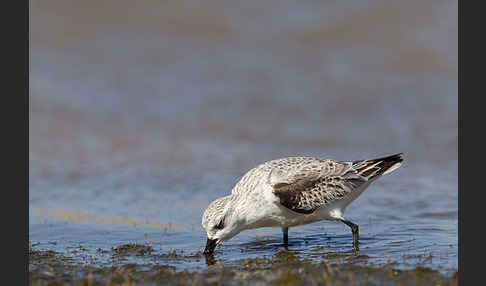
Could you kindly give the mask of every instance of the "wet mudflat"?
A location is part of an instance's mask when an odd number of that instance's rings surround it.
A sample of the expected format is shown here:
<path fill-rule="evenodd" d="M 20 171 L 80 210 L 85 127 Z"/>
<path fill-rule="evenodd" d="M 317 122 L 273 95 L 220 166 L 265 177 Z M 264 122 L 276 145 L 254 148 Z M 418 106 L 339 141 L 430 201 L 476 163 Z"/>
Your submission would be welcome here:
<path fill-rule="evenodd" d="M 29 285 L 457 285 L 457 273 L 445 274 L 427 267 L 419 266 L 409 269 L 396 269 L 394 263 L 375 265 L 368 263 L 366 255 L 359 255 L 342 252 L 333 254 L 315 253 L 323 258 L 319 261 L 302 258 L 297 251 L 281 250 L 269 257 L 238 259 L 230 262 L 220 259 L 213 261 L 209 258 L 205 258 L 199 253 L 191 255 L 176 252 L 162 253 L 153 249 L 151 245 L 130 244 L 107 250 L 97 249 L 98 252 L 110 257 L 111 263 L 104 263 L 89 259 L 81 246 L 75 252 L 85 257 L 83 262 L 53 251 L 38 251 L 31 249 L 29 253 Z M 197 263 L 204 258 L 208 266 L 202 271 L 188 270 L 179 270 L 174 266 L 182 262 Z M 133 259 L 142 263 L 129 263 Z"/>
<path fill-rule="evenodd" d="M 348 228 L 332 221 L 291 228 L 289 248 L 283 248 L 280 230 L 269 228 L 243 232 L 217 249 L 214 257 L 207 257 L 202 254 L 205 242 L 205 233 L 200 227 L 187 225 L 155 226 L 149 221 L 117 218 L 108 220 L 120 223 L 95 222 L 93 217 L 77 216 L 71 213 L 61 218 L 51 218 L 59 213 L 48 215 L 32 215 L 30 229 L 29 278 L 33 284 L 46 285 L 50 283 L 89 285 L 143 284 L 148 285 L 164 284 L 171 285 L 251 285 L 255 284 L 270 285 L 328 284 L 337 285 L 438 285 L 457 285 L 457 227 L 441 227 L 434 214 L 425 222 L 413 215 L 403 219 L 409 222 L 405 227 L 396 222 L 397 218 L 373 219 L 359 219 L 360 210 L 356 209 L 356 220 L 361 224 L 360 253 L 355 253 L 352 248 L 352 236 Z M 381 206 L 381 213 L 389 207 Z M 440 219 L 447 222 L 443 214 Z M 135 221 L 140 223 L 129 225 Z"/>
<path fill-rule="evenodd" d="M 329 284 L 334 285 L 457 285 L 458 256 L 457 101 L 457 2 L 411 1 L 392 4 L 375 1 L 347 4 L 343 2 L 221 1 L 149 1 L 133 6 L 131 1 L 83 1 L 83 5 L 69 5 L 62 1 L 31 1 L 29 100 L 29 272 L 31 285 L 112 285 L 116 284 L 259 285 Z M 288 156 L 312 156 L 343 160 L 371 159 L 401 152 L 405 154 L 403 167 L 375 182 L 346 209 L 346 218 L 360 226 L 360 253 L 352 252 L 352 233 L 343 223 L 321 222 L 289 229 L 289 249 L 283 249 L 281 229 L 267 228 L 243 232 L 218 248 L 210 262 L 202 254 L 206 238 L 200 223 L 203 211 L 212 200 L 227 194 L 246 171 L 265 161 Z"/>

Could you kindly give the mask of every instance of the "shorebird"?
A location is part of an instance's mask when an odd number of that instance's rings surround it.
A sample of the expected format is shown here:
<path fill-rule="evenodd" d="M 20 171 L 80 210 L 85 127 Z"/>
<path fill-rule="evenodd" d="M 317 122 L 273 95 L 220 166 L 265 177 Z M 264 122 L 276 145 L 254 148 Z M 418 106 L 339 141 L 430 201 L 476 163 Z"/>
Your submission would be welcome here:
<path fill-rule="evenodd" d="M 248 171 L 233 188 L 231 195 L 219 198 L 210 203 L 202 218 L 202 225 L 207 233 L 207 241 L 204 253 L 208 255 L 212 255 L 217 245 L 232 238 L 243 230 L 264 227 L 281 227 L 283 234 L 283 245 L 288 246 L 288 228 L 324 220 L 339 221 L 352 228 L 354 250 L 359 251 L 359 231 L 358 225 L 344 218 L 344 210 L 353 201 L 376 179 L 395 170 L 401 166 L 403 159 L 403 153 L 393 155 L 377 159 L 353 161 L 336 161 L 329 159 L 306 157 L 287 157 L 266 162 Z"/>

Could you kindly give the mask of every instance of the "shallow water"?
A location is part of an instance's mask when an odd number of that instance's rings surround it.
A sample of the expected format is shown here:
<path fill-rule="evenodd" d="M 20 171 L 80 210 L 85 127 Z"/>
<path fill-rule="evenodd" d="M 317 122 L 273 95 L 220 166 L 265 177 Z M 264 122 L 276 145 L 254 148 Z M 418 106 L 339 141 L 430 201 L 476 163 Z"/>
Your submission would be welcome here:
<path fill-rule="evenodd" d="M 230 193 L 232 187 L 247 170 L 265 161 L 287 156 L 319 156 L 342 160 L 368 159 L 401 152 L 405 152 L 405 163 L 401 168 L 373 183 L 346 211 L 346 218 L 360 225 L 360 258 L 351 254 L 352 236 L 348 226 L 334 222 L 321 222 L 289 229 L 290 249 L 301 257 L 318 260 L 334 255 L 345 259 L 364 259 L 372 263 L 396 262 L 398 268 L 426 265 L 446 272 L 457 270 L 458 241 L 457 172 L 457 2 L 420 2 L 420 14 L 413 2 L 391 4 L 373 1 L 360 2 L 359 6 L 335 3 L 266 1 L 250 4 L 227 1 L 209 1 L 202 7 L 194 1 L 161 2 L 152 0 L 135 7 L 128 1 L 106 2 L 102 8 L 93 1 L 83 1 L 83 6 L 68 5 L 61 1 L 31 1 L 30 55 L 29 186 L 29 239 L 32 246 L 64 252 L 83 246 L 86 255 L 107 264 L 114 262 L 97 251 L 130 243 L 150 243 L 162 254 L 174 250 L 193 255 L 203 249 L 206 237 L 199 223 L 204 209 L 213 199 Z M 280 229 L 267 228 L 243 232 L 217 249 L 216 260 L 229 264 L 237 258 L 270 256 L 282 250 Z M 197 258 L 153 263 L 170 263 L 181 269 L 206 269 L 206 260 Z M 133 258 L 135 263 L 147 263 L 143 258 Z"/>
<path fill-rule="evenodd" d="M 108 250 L 128 243 L 149 244 L 159 253 L 168 253 L 172 251 L 182 251 L 187 255 L 201 253 L 205 244 L 205 234 L 200 225 L 201 215 L 210 198 L 198 195 L 194 192 L 206 188 L 199 183 L 175 184 L 171 191 L 179 196 L 164 196 L 164 188 L 150 185 L 145 179 L 144 189 L 154 191 L 137 192 L 137 198 L 119 194 L 117 189 L 105 186 L 102 193 L 95 195 L 95 190 L 70 183 L 58 189 L 82 192 L 86 199 L 78 198 L 71 203 L 67 200 L 45 203 L 46 207 L 42 209 L 42 199 L 30 205 L 30 242 L 38 249 L 49 249 L 63 253 L 82 246 L 87 254 L 110 266 L 110 256 L 102 257 L 97 253 L 98 248 Z M 360 197 L 347 208 L 346 217 L 360 226 L 360 255 L 366 256 L 366 262 L 375 264 L 397 262 L 397 267 L 406 269 L 418 265 L 423 265 L 448 272 L 457 270 L 457 211 L 443 211 L 456 210 L 455 195 L 456 182 L 443 174 L 441 183 L 433 186 L 423 177 L 411 174 L 405 164 L 400 170 L 376 182 Z M 290 243 L 289 250 L 304 258 L 319 260 L 328 255 L 340 253 L 346 258 L 353 259 L 351 232 L 346 225 L 335 222 L 321 222 L 290 229 Z M 266 228 L 243 232 L 217 249 L 216 258 L 228 264 L 234 259 L 269 256 L 283 250 L 280 229 Z M 169 263 L 184 269 L 205 269 L 206 261 L 202 258 L 197 261 L 189 259 Z M 232 176 L 225 180 L 220 177 L 212 183 L 208 183 L 208 188 L 226 181 L 231 184 Z M 139 258 L 132 262 L 147 263 L 147 259 Z M 139 176 L 133 174 L 133 181 L 141 180 Z M 91 201 L 90 197 L 96 197 L 95 202 Z"/>

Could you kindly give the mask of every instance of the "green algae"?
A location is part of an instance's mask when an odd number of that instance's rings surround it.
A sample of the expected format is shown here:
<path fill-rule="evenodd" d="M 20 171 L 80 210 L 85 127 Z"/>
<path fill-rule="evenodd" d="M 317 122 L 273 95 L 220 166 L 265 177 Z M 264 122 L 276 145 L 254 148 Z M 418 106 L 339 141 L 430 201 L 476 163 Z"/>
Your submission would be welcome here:
<path fill-rule="evenodd" d="M 143 245 L 134 243 L 132 244 L 127 244 L 114 248 L 111 249 L 113 254 L 119 256 L 121 256 L 129 254 L 133 254 L 141 256 L 148 255 L 152 254 L 153 249 L 151 245 Z M 101 248 L 98 251 L 102 252 Z"/>

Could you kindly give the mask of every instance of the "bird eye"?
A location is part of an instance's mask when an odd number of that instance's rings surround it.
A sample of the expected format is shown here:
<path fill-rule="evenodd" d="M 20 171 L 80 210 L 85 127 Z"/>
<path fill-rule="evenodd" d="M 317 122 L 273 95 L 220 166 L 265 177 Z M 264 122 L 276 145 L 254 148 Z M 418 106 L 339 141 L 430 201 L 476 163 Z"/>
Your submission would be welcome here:
<path fill-rule="evenodd" d="M 222 219 L 215 227 L 214 225 L 214 229 L 218 229 L 219 230 L 224 228 L 224 220 Z"/>

